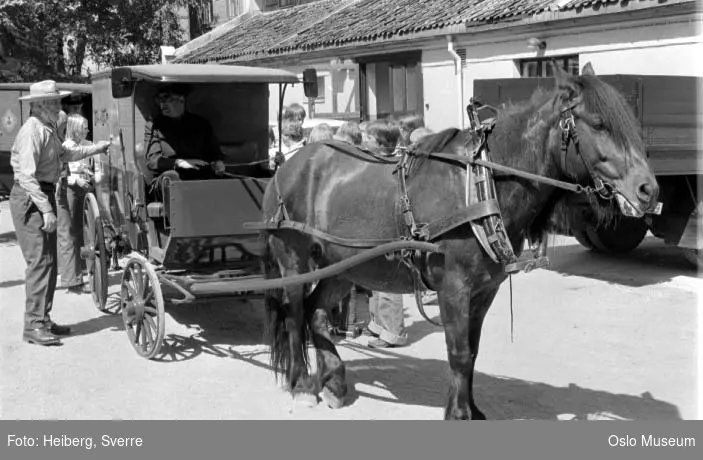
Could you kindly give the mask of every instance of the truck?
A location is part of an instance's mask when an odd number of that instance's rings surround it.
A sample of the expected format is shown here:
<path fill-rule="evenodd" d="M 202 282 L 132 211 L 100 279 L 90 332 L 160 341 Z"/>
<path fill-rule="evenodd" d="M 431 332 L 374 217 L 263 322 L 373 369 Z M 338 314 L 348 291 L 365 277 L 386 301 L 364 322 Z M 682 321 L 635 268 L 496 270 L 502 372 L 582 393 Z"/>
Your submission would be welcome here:
<path fill-rule="evenodd" d="M 700 268 L 703 264 L 703 180 L 703 147 L 700 142 L 703 137 L 703 109 L 697 102 L 699 89 L 703 83 L 701 77 L 616 74 L 598 76 L 621 92 L 632 108 L 639 124 L 648 157 L 660 187 L 661 214 L 649 214 L 640 219 L 620 218 L 614 226 L 599 226 L 594 222 L 557 229 L 557 233 L 575 237 L 580 244 L 594 251 L 610 254 L 622 254 L 634 250 L 644 239 L 648 231 L 668 245 L 677 246 L 689 261 Z M 529 99 L 537 88 L 553 88 L 554 78 L 504 78 L 475 80 L 474 85 L 474 100 L 499 109 L 509 103 Z"/>

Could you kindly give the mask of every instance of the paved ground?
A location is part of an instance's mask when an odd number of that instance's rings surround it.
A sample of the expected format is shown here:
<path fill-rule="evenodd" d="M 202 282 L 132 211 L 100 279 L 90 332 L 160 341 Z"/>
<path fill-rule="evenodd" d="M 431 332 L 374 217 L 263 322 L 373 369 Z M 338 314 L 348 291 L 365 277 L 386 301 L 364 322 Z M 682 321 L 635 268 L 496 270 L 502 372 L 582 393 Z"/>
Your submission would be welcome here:
<path fill-rule="evenodd" d="M 148 361 L 137 356 L 128 342 L 119 316 L 102 314 L 93 307 L 91 297 L 57 293 L 54 318 L 60 323 L 73 325 L 75 333 L 62 347 L 42 348 L 21 342 L 24 263 L 15 239 L 6 202 L 0 207 L 0 414 L 9 419 L 441 419 L 448 386 L 446 356 L 442 331 L 421 319 L 411 298 L 406 299 L 410 346 L 380 352 L 364 347 L 364 339 L 342 340 L 338 349 L 348 364 L 348 375 L 352 388 L 349 405 L 341 410 L 293 407 L 287 395 L 278 387 L 269 370 L 267 348 L 261 341 L 263 308 L 259 302 L 220 302 L 167 308 L 167 345 L 161 361 Z M 486 320 L 475 388 L 478 402 L 491 419 L 688 419 L 697 418 L 697 295 L 703 283 L 676 252 L 651 239 L 630 255 L 615 261 L 586 251 L 570 238 L 556 238 L 550 256 L 553 268 L 513 277 L 514 338 L 511 342 L 509 284 L 504 284 Z M 429 305 L 427 313 L 436 318 L 438 307 Z"/>

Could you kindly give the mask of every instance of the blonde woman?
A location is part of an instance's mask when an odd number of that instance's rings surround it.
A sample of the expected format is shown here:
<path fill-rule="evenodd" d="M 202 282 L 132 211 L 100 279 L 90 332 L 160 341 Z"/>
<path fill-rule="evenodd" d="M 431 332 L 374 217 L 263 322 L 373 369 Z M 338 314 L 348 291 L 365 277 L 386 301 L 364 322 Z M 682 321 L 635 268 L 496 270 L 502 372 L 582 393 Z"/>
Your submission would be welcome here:
<path fill-rule="evenodd" d="M 85 158 L 81 160 L 68 162 L 68 171 L 66 177 L 62 177 L 57 188 L 57 211 L 58 265 L 61 282 L 59 288 L 68 290 L 67 292 L 79 294 L 83 292 L 83 280 L 82 269 L 83 261 L 80 256 L 80 249 L 83 245 L 83 203 L 86 192 L 93 188 L 93 180 L 100 180 L 100 168 L 94 168 L 93 158 Z M 87 140 L 88 128 L 88 120 L 81 115 L 76 113 L 68 115 L 66 119 L 65 139 L 62 145 L 64 149 L 69 152 L 87 151 L 98 147 L 93 143 Z M 110 143 L 102 142 L 98 144 L 103 146 Z"/>

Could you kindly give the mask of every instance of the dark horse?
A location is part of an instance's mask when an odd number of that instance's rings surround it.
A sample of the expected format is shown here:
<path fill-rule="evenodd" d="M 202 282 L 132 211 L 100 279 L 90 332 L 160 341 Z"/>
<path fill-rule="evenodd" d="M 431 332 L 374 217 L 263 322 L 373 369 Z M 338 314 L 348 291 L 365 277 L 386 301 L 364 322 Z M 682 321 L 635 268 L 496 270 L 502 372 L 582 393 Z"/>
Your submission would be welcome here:
<path fill-rule="evenodd" d="M 573 77 L 557 70 L 557 83 L 552 91 L 537 91 L 528 102 L 507 107 L 499 113 L 488 143 L 492 161 L 546 177 L 588 185 L 598 178 L 611 186 L 623 212 L 640 217 L 655 204 L 659 188 L 646 159 L 643 142 L 633 113 L 620 93 L 596 77 L 587 63 L 582 76 Z M 264 218 L 273 221 L 284 205 L 288 217 L 327 233 L 349 239 L 392 239 L 401 237 L 397 186 L 392 166 L 372 164 L 344 154 L 325 144 L 310 144 L 284 163 L 268 186 L 264 199 Z M 326 308 L 334 306 L 356 284 L 377 292 L 413 293 L 412 272 L 397 260 L 379 257 L 336 276 L 320 280 L 316 285 L 300 285 L 265 292 L 273 368 L 284 376 L 294 399 L 317 404 L 317 394 L 331 407 L 342 407 L 347 390 L 345 368 L 328 333 Z M 507 278 L 502 266 L 492 261 L 476 240 L 468 223 L 435 238 L 442 251 L 427 255 L 422 274 L 428 285 L 437 291 L 452 378 L 445 413 L 445 419 L 486 419 L 473 400 L 472 383 L 484 318 L 502 282 Z M 553 186 L 508 175 L 496 175 L 497 196 L 512 247 L 519 253 L 528 232 L 540 232 L 547 225 L 556 203 L 564 194 Z M 464 208 L 466 169 L 450 162 L 432 158 L 422 161 L 406 182 L 416 222 L 430 222 Z M 264 262 L 267 279 L 300 274 L 344 260 L 358 253 L 363 249 L 339 246 L 294 230 L 277 230 L 265 233 L 267 246 Z M 580 148 L 561 149 L 564 115 L 570 108 Z M 446 153 L 465 154 L 465 132 L 460 132 L 441 151 Z M 317 353 L 317 375 L 313 379 L 308 370 L 307 344 L 311 339 Z M 434 142 L 431 137 L 424 140 L 427 146 Z"/>

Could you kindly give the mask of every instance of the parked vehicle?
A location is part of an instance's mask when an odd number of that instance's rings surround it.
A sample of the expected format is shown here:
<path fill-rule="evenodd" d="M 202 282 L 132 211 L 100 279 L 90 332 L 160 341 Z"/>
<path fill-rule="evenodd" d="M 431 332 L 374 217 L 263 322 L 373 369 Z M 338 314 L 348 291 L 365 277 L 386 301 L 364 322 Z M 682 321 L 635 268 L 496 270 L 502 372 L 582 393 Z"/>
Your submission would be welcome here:
<path fill-rule="evenodd" d="M 641 219 L 621 218 L 616 228 L 600 228 L 592 224 L 585 227 L 562 232 L 573 235 L 584 247 L 606 253 L 624 253 L 635 249 L 644 238 L 648 230 L 667 244 L 680 247 L 687 258 L 698 265 L 703 264 L 703 195 L 700 188 L 703 171 L 703 146 L 699 144 L 703 131 L 703 110 L 697 102 L 698 89 L 703 83 L 703 78 L 676 76 L 616 75 L 598 76 L 619 90 L 630 104 L 640 123 L 650 163 L 656 174 L 660 189 L 661 213 L 648 215 Z M 474 98 L 482 103 L 500 108 L 503 103 L 528 99 L 537 87 L 550 88 L 555 84 L 552 78 L 478 79 L 474 85 Z"/>
<path fill-rule="evenodd" d="M 8 199 L 14 181 L 12 169 L 10 165 L 10 152 L 18 131 L 29 116 L 29 104 L 21 104 L 18 98 L 29 92 L 30 83 L 1 83 L 0 88 L 0 201 Z M 90 120 L 92 112 L 91 108 L 92 102 L 90 96 L 91 88 L 90 84 L 64 83 L 57 83 L 57 89 L 64 91 L 72 91 L 75 95 L 80 97 L 83 104 L 83 115 Z"/>

